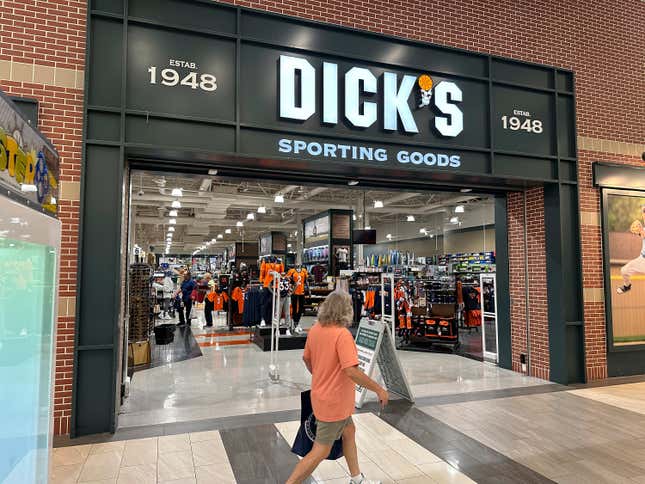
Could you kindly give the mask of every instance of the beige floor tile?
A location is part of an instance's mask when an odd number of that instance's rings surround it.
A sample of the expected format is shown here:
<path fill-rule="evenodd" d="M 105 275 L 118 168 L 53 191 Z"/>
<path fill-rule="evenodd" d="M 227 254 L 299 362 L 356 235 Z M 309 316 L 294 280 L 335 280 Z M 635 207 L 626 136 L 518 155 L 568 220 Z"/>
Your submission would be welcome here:
<path fill-rule="evenodd" d="M 396 481 L 397 484 L 442 484 L 426 475 L 412 478 L 410 478 Z"/>
<path fill-rule="evenodd" d="M 136 466 L 122 467 L 119 471 L 117 482 L 117 484 L 156 484 L 157 480 L 157 467 L 155 462 L 151 464 L 147 464 Z"/>
<path fill-rule="evenodd" d="M 421 471 L 435 481 L 442 484 L 474 484 L 475 481 L 472 480 L 467 476 L 445 462 L 438 462 L 440 463 L 426 464 L 418 466 Z"/>
<path fill-rule="evenodd" d="M 349 477 L 344 467 L 340 463 L 340 458 L 338 461 L 330 460 L 326 460 L 322 462 L 312 474 L 314 478 L 318 481 L 322 481 L 340 478 L 344 477 L 347 478 Z"/>
<path fill-rule="evenodd" d="M 381 481 L 382 484 L 394 484 L 394 479 L 378 465 L 374 463 L 367 464 L 361 465 L 361 471 L 368 480 L 374 480 Z"/>
<path fill-rule="evenodd" d="M 348 481 L 347 478 L 337 478 L 339 479 L 334 479 L 322 481 L 318 481 L 317 480 L 318 484 L 347 484 Z"/>
<path fill-rule="evenodd" d="M 49 484 L 71 484 L 76 483 L 81 472 L 83 464 L 81 463 L 64 466 L 53 467 L 52 471 L 50 475 Z"/>
<path fill-rule="evenodd" d="M 177 435 L 163 436 L 158 438 L 158 451 L 160 455 L 165 453 L 174 452 L 182 452 L 191 451 L 189 434 L 181 434 Z"/>
<path fill-rule="evenodd" d="M 125 446 L 126 441 L 118 441 L 114 442 L 109 442 L 105 443 L 95 444 L 91 446 L 90 455 L 94 455 L 98 454 L 115 452 L 122 453 Z"/>
<path fill-rule="evenodd" d="M 411 463 L 415 465 L 435 463 L 436 462 L 441 462 L 441 459 L 423 447 L 407 437 L 386 442 L 390 447 Z"/>
<path fill-rule="evenodd" d="M 189 436 L 191 443 L 206 441 L 211 440 L 221 440 L 220 436 L 219 431 L 203 431 L 205 432 L 190 433 Z"/>
<path fill-rule="evenodd" d="M 88 456 L 88 457 L 84 464 L 79 478 L 79 482 L 95 481 L 99 480 L 116 479 L 118 472 L 122 456 L 122 454 L 118 452 L 111 452 L 107 453 L 102 453 Z"/>
<path fill-rule="evenodd" d="M 195 472 L 193 462 L 192 452 L 188 451 L 183 451 L 181 452 L 173 452 L 161 454 L 159 455 L 158 464 L 158 481 L 167 481 L 195 477 Z"/>
<path fill-rule="evenodd" d="M 358 450 L 358 455 L 359 467 L 363 467 L 364 465 L 375 464 L 366 454 L 362 452 L 360 448 Z M 341 458 L 336 461 L 341 465 L 348 475 L 350 474 L 345 458 Z"/>
<path fill-rule="evenodd" d="M 137 466 L 148 464 L 156 464 L 158 455 L 157 448 L 157 439 L 143 439 L 141 440 L 135 440 L 127 441 L 125 445 L 122 463 L 121 464 L 122 467 Z"/>
<path fill-rule="evenodd" d="M 91 445 L 82 445 L 76 446 L 54 448 L 52 453 L 53 457 L 53 467 L 77 464 L 83 464 L 90 452 Z"/>
<path fill-rule="evenodd" d="M 216 483 L 221 484 L 236 484 L 233 472 L 230 466 L 217 464 L 213 465 L 201 466 L 196 468 L 197 484 L 212 484 Z"/>
<path fill-rule="evenodd" d="M 195 466 L 202 466 L 216 464 L 228 464 L 229 462 L 227 454 L 223 444 L 221 440 L 209 440 L 211 441 L 196 442 L 191 444 L 193 457 Z"/>
<path fill-rule="evenodd" d="M 388 474 L 393 480 L 398 480 L 420 476 L 424 474 L 420 470 L 399 454 L 391 450 L 377 452 L 371 455 L 372 460 Z"/>
<path fill-rule="evenodd" d="M 161 484 L 196 484 L 196 478 L 192 477 L 194 478 L 188 478 L 175 480 L 167 481 L 157 481 Z"/>

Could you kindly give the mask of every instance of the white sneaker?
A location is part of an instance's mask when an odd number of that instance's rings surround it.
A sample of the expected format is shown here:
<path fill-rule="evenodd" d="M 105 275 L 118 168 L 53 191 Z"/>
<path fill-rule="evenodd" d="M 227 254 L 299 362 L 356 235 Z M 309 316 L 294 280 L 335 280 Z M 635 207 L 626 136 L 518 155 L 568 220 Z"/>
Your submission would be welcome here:
<path fill-rule="evenodd" d="M 262 327 L 266 327 L 266 322 L 263 320 L 261 320 L 260 325 Z"/>
<path fill-rule="evenodd" d="M 292 334 L 290 330 L 291 329 L 287 329 L 285 334 L 287 335 L 285 336 L 292 336 Z"/>
<path fill-rule="evenodd" d="M 297 334 L 301 334 L 303 333 L 303 329 L 299 326 L 296 326 L 294 330 Z"/>

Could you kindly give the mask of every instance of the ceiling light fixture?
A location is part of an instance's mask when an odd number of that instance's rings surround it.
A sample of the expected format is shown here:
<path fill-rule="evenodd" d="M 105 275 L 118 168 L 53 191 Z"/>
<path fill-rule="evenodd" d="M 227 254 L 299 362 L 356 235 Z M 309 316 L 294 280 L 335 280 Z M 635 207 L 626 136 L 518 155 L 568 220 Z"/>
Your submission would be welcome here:
<path fill-rule="evenodd" d="M 246 217 L 247 220 L 254 220 L 255 218 L 255 217 L 254 213 L 250 212 L 249 212 Z"/>
<path fill-rule="evenodd" d="M 472 192 L 472 188 L 463 188 L 459 190 L 461 191 L 459 192 L 466 193 Z"/>
<path fill-rule="evenodd" d="M 176 220 L 175 218 L 171 218 L 170 220 L 169 218 L 169 223 L 170 225 L 174 225 L 176 224 Z"/>
<path fill-rule="evenodd" d="M 357 217 L 354 213 L 352 216 L 353 221 L 356 221 L 357 219 Z"/>
<path fill-rule="evenodd" d="M 463 205 L 459 205 L 455 207 L 455 213 L 464 213 L 465 211 L 464 207 Z"/>
<path fill-rule="evenodd" d="M 171 205 L 171 207 L 177 209 L 177 208 L 181 208 L 181 204 L 178 200 L 174 200 Z"/>
<path fill-rule="evenodd" d="M 225 228 L 225 233 L 227 234 L 231 234 L 232 232 L 233 231 L 229 228 L 227 228 L 226 230 Z"/>
<path fill-rule="evenodd" d="M 371 226 L 368 225 L 364 227 L 364 230 L 371 230 Z"/>
<path fill-rule="evenodd" d="M 459 222 L 459 221 L 458 217 L 454 217 L 450 218 L 450 223 L 453 224 L 458 224 Z"/>
<path fill-rule="evenodd" d="M 217 239 L 223 239 L 223 234 L 218 234 L 217 237 Z"/>
<path fill-rule="evenodd" d="M 169 212 L 169 216 L 172 217 L 177 217 L 178 215 L 178 211 L 176 210 L 172 210 Z"/>
<path fill-rule="evenodd" d="M 277 194 L 274 199 L 274 202 L 277 203 L 284 203 L 284 196 L 280 194 Z"/>
<path fill-rule="evenodd" d="M 389 241 L 390 240 L 392 239 L 392 234 L 387 234 L 386 237 Z"/>
<path fill-rule="evenodd" d="M 349 182 L 348 180 L 348 185 L 351 186 L 355 186 L 359 184 L 359 181 L 357 180 L 350 180 Z"/>
<path fill-rule="evenodd" d="M 181 188 L 174 188 L 173 190 L 172 188 L 171 196 L 176 197 L 181 197 L 183 196 L 183 192 Z"/>
<path fill-rule="evenodd" d="M 407 222 L 415 222 L 415 217 L 412 215 L 408 215 L 407 218 Z"/>
<path fill-rule="evenodd" d="M 384 206 L 383 202 L 380 200 L 375 200 L 374 203 L 374 208 L 383 208 Z"/>
<path fill-rule="evenodd" d="M 419 231 L 419 233 L 426 235 L 427 234 L 427 230 L 424 228 L 420 228 Z"/>
<path fill-rule="evenodd" d="M 266 207 L 264 206 L 259 206 L 257 210 L 258 213 L 261 214 L 266 214 Z"/>
<path fill-rule="evenodd" d="M 291 242 L 290 244 L 289 242 L 287 245 L 288 248 L 291 248 L 292 246 Z"/>
<path fill-rule="evenodd" d="M 243 227 L 243 225 L 244 225 L 242 221 L 238 221 L 236 224 L 236 227 Z"/>
<path fill-rule="evenodd" d="M 218 174 L 218 170 L 216 169 L 209 169 L 208 172 L 208 174 L 212 176 L 216 176 Z"/>
<path fill-rule="evenodd" d="M 173 232 L 175 231 L 175 227 L 169 227 L 168 230 L 169 232 Z"/>

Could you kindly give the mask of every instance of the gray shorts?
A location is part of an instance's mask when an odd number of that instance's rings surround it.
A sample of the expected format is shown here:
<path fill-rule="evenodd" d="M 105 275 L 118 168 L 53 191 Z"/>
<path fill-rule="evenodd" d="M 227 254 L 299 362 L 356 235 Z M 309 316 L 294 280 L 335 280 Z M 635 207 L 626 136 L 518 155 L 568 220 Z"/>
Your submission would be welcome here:
<path fill-rule="evenodd" d="M 338 440 L 341 437 L 343 432 L 346 427 L 354 424 L 351 416 L 344 420 L 333 422 L 329 422 L 317 421 L 316 442 L 323 445 L 332 445 L 334 441 Z"/>

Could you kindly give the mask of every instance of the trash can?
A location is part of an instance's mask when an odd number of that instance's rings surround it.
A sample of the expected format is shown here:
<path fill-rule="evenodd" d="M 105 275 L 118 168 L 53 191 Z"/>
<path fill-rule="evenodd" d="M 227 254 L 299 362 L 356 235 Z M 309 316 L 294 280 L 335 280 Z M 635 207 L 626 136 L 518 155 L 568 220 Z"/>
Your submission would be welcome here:
<path fill-rule="evenodd" d="M 174 341 L 175 324 L 166 323 L 168 324 L 162 324 L 154 327 L 155 339 L 156 345 L 165 345 L 170 343 Z"/>

